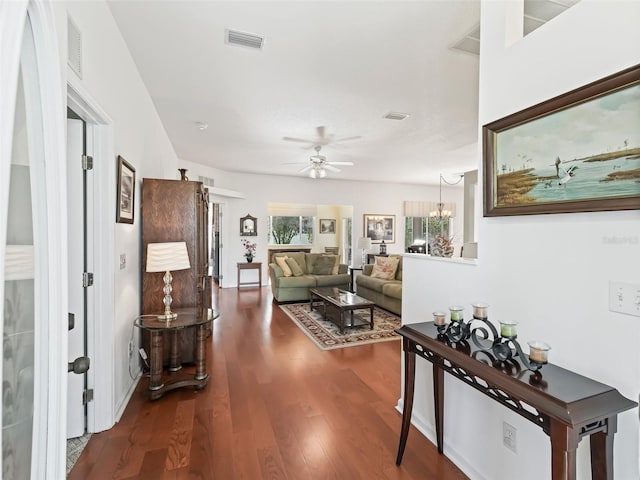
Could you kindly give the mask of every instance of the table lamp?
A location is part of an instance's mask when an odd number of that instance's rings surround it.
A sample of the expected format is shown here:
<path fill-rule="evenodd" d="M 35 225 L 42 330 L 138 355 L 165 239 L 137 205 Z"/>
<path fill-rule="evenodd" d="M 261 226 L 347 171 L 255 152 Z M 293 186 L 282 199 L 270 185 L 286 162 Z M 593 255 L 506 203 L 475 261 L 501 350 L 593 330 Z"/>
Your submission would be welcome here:
<path fill-rule="evenodd" d="M 371 238 L 367 237 L 363 237 L 358 239 L 358 248 L 362 249 L 362 265 L 363 265 L 367 264 L 366 251 L 371 248 L 372 242 L 371 243 Z"/>
<path fill-rule="evenodd" d="M 163 291 L 164 295 L 163 301 L 165 308 L 164 315 L 158 315 L 158 319 L 171 320 L 177 318 L 177 313 L 171 312 L 170 306 L 172 302 L 171 294 L 172 290 L 171 282 L 172 278 L 171 271 L 190 269 L 190 264 L 188 254 L 185 242 L 170 242 L 166 243 L 149 243 L 147 246 L 147 255 L 146 272 L 166 272 L 163 277 L 164 283 Z"/>

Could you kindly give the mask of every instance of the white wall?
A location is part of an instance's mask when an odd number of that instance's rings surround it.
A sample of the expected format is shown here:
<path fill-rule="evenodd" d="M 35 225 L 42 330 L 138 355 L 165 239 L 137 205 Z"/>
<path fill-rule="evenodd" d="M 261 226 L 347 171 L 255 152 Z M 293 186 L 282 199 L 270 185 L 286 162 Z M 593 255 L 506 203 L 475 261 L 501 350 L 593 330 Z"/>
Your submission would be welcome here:
<path fill-rule="evenodd" d="M 56 16 L 62 70 L 66 75 L 64 81 L 80 87 L 90 98 L 110 119 L 114 154 L 123 156 L 136 170 L 135 216 L 133 225 L 115 223 L 115 201 L 111 217 L 114 223 L 106 231 L 113 236 L 114 252 L 98 252 L 106 257 L 107 264 L 112 266 L 112 278 L 115 295 L 113 309 L 105 318 L 113 322 L 113 355 L 115 359 L 114 372 L 113 404 L 114 414 L 123 409 L 128 395 L 134 382 L 132 375 L 136 375 L 138 362 L 136 357 L 129 366 L 128 343 L 132 333 L 132 323 L 140 310 L 141 281 L 140 276 L 140 240 L 141 228 L 140 205 L 140 186 L 142 177 L 162 177 L 165 172 L 176 170 L 177 158 L 146 89 L 143 84 L 134 63 L 105 2 L 97 0 L 89 2 L 51 2 Z M 78 78 L 67 66 L 67 14 L 82 33 L 82 78 Z M 114 175 L 109 178 L 96 180 L 101 183 L 108 182 L 110 191 L 115 192 Z M 120 253 L 127 256 L 127 267 L 121 271 L 118 266 Z M 105 160 L 112 163 L 113 173 L 116 168 L 116 156 Z M 97 375 L 96 382 L 109 381 Z"/>
<path fill-rule="evenodd" d="M 258 245 L 256 261 L 263 262 L 263 278 L 267 278 L 267 239 L 266 230 L 268 217 L 267 206 L 268 202 L 285 203 L 299 203 L 323 205 L 353 205 L 353 248 L 356 248 L 357 239 L 363 235 L 363 214 L 391 214 L 396 216 L 396 242 L 387 246 L 387 253 L 402 253 L 404 249 L 404 230 L 403 201 L 408 200 L 436 201 L 439 195 L 437 186 L 365 183 L 330 179 L 318 179 L 239 174 L 221 171 L 186 161 L 180 161 L 180 167 L 189 169 L 190 178 L 195 178 L 199 175 L 214 178 L 216 187 L 244 193 L 245 198 L 212 196 L 213 201 L 223 204 L 224 212 L 221 237 L 224 245 L 221 255 L 221 273 L 225 276 L 221 283 L 223 287 L 236 287 L 236 263 L 243 260 L 238 225 L 239 218 L 249 213 L 258 219 L 258 236 L 254 238 Z M 458 216 L 454 218 L 452 230 L 457 239 L 462 239 L 463 187 L 443 187 L 443 198 L 457 203 Z M 359 264 L 360 251 L 356 249 L 354 257 Z M 377 243 L 369 253 L 379 252 Z M 460 251 L 459 244 L 456 249 L 456 256 Z"/>
<path fill-rule="evenodd" d="M 552 345 L 549 361 L 616 388 L 626 397 L 637 401 L 640 393 L 640 357 L 637 345 L 640 335 L 640 318 L 609 312 L 608 307 L 609 280 L 640 284 L 640 211 L 627 211 L 483 218 L 477 222 L 479 259 L 476 264 L 458 264 L 413 257 L 405 259 L 403 274 L 403 320 L 407 323 L 429 321 L 430 311 L 445 309 L 452 304 L 466 305 L 465 318 L 469 318 L 472 301 L 483 300 L 490 304 L 490 320 L 518 319 L 520 341 L 540 339 Z M 505 48 L 505 22 L 515 2 L 485 1 L 482 6 L 482 47 L 480 69 L 480 126 L 638 63 L 640 59 L 640 2 L 584 0 L 519 42 Z M 445 451 L 471 478 L 491 480 L 550 478 L 550 441 L 539 428 L 455 379 L 446 378 Z M 615 479 L 639 479 L 638 454 L 638 408 L 620 415 L 615 442 Z M 433 431 L 431 371 L 426 362 L 418 361 L 414 419 L 429 436 Z M 578 449 L 578 479 L 590 479 L 589 442 L 583 439 Z M 517 427 L 518 454 L 513 453 L 502 446 L 502 421 Z M 481 192 L 479 188 L 477 205 L 481 216 Z"/>

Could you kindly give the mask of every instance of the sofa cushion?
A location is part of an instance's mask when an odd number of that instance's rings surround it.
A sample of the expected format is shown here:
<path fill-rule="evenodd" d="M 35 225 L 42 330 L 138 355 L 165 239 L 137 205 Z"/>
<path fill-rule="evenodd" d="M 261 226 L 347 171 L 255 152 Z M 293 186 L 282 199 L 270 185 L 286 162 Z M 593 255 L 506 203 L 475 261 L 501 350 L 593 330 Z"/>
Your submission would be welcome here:
<path fill-rule="evenodd" d="M 396 272 L 395 279 L 401 281 L 402 281 L 403 264 L 402 257 L 400 256 L 398 256 L 399 260 L 398 265 Z M 394 255 L 389 255 L 392 256 Z"/>
<path fill-rule="evenodd" d="M 309 274 L 320 275 L 331 275 L 334 269 L 335 265 L 335 260 L 334 256 L 329 256 L 322 254 L 307 254 L 307 269 Z"/>
<path fill-rule="evenodd" d="M 361 275 L 357 277 L 357 285 L 367 288 L 376 292 L 383 293 L 383 286 L 391 281 L 373 277 L 369 275 Z"/>
<path fill-rule="evenodd" d="M 393 281 L 385 283 L 382 288 L 382 293 L 386 296 L 394 298 L 401 299 L 402 297 L 402 282 L 393 280 Z"/>
<path fill-rule="evenodd" d="M 294 258 L 284 257 L 287 264 L 291 270 L 293 276 L 298 277 L 304 275 L 304 273 L 302 269 Z"/>
<path fill-rule="evenodd" d="M 340 259 L 338 255 L 332 254 L 326 254 L 326 253 L 322 256 L 328 257 L 332 257 L 334 260 L 334 267 L 331 273 L 333 275 L 337 274 L 339 273 Z"/>
<path fill-rule="evenodd" d="M 341 286 L 347 289 L 350 282 L 350 274 L 337 274 L 335 275 L 313 275 L 316 281 L 316 287 Z"/>
<path fill-rule="evenodd" d="M 312 288 L 316 287 L 316 280 L 314 276 L 308 275 L 302 275 L 304 276 L 293 277 L 295 276 L 287 277 L 281 277 L 279 280 L 278 287 L 279 289 L 288 288 Z"/>
<path fill-rule="evenodd" d="M 398 269 L 399 257 L 375 257 L 375 262 L 371 273 L 371 277 L 376 278 L 387 280 L 391 280 L 395 278 L 397 267 Z"/>
<path fill-rule="evenodd" d="M 275 257 L 276 262 L 283 272 L 285 277 L 289 277 L 292 276 L 292 272 L 290 267 L 289 266 L 286 261 L 289 258 L 285 255 L 286 256 L 279 256 Z"/>

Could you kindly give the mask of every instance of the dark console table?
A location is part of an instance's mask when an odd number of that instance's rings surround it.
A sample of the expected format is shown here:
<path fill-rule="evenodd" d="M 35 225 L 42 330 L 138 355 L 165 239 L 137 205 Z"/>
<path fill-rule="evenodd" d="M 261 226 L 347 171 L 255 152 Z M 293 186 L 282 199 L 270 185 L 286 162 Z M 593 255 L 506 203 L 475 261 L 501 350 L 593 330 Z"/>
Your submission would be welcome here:
<path fill-rule="evenodd" d="M 432 363 L 433 374 L 436 436 L 438 452 L 443 454 L 444 386 L 444 373 L 447 372 L 519 414 L 542 428 L 551 440 L 551 471 L 553 480 L 576 480 L 576 452 L 579 441 L 586 436 L 590 436 L 592 480 L 613 480 L 613 440 L 617 427 L 617 414 L 635 407 L 637 403 L 626 398 L 613 388 L 552 364 L 546 364 L 540 371 L 535 373 L 526 369 L 518 359 L 502 362 L 494 362 L 471 342 L 459 342 L 452 344 L 440 336 L 432 321 L 402 326 L 397 332 L 403 337 L 405 368 L 404 405 L 402 425 L 396 464 L 401 463 L 409 431 L 413 402 L 416 354 Z"/>

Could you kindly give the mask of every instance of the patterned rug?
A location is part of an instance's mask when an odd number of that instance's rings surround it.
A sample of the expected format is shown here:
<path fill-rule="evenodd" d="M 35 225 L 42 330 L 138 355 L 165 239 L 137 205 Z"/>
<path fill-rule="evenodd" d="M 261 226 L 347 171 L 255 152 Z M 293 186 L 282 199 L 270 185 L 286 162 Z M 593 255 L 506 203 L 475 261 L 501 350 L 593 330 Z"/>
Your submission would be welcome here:
<path fill-rule="evenodd" d="M 84 436 L 70 439 L 67 440 L 67 452 L 66 473 L 69 474 L 82 452 L 89 440 L 92 434 L 87 432 Z"/>
<path fill-rule="evenodd" d="M 279 306 L 310 339 L 322 350 L 328 350 L 356 346 L 384 341 L 397 340 L 402 338 L 393 331 L 401 326 L 401 321 L 399 317 L 377 307 L 374 308 L 374 330 L 370 329 L 368 324 L 363 326 L 353 327 L 346 327 L 342 335 L 337 325 L 330 321 L 322 319 L 322 309 L 319 302 L 320 312 L 316 310 L 314 302 L 314 312 L 309 312 L 309 302 L 296 304 L 283 304 Z M 369 309 L 354 312 L 369 319 Z"/>

